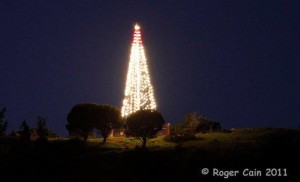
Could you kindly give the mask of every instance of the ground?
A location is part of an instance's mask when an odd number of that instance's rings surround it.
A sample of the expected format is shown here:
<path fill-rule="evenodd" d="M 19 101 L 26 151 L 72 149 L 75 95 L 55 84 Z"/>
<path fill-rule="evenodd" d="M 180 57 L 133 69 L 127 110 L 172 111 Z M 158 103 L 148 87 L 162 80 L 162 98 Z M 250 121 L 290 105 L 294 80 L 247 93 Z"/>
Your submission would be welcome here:
<path fill-rule="evenodd" d="M 238 129 L 229 133 L 223 132 L 217 133 L 197 134 L 194 140 L 178 142 L 174 142 L 166 141 L 162 135 L 154 139 L 150 139 L 147 144 L 147 149 L 143 150 L 136 146 L 141 144 L 136 138 L 121 138 L 117 137 L 108 139 L 106 144 L 102 144 L 102 139 L 90 139 L 86 142 L 67 138 L 53 139 L 46 143 L 32 142 L 26 144 L 22 144 L 17 141 L 7 138 L 1 140 L 0 146 L 1 178 L 9 178 L 13 181 L 19 178 L 34 181 L 86 181 L 90 180 L 97 181 L 197 181 L 204 179 L 224 180 L 225 176 L 217 176 L 210 173 L 207 175 L 202 175 L 202 168 L 208 168 L 211 173 L 213 169 L 226 171 L 250 169 L 261 170 L 264 176 L 258 176 L 246 177 L 241 175 L 228 177 L 232 179 L 242 180 L 267 180 L 265 179 L 288 181 L 297 178 L 297 174 L 300 172 L 298 166 L 300 147 L 300 132 L 296 130 L 282 129 L 263 128 L 261 129 Z M 268 168 L 279 170 L 287 169 L 287 176 L 275 177 L 265 177 L 265 171 Z"/>

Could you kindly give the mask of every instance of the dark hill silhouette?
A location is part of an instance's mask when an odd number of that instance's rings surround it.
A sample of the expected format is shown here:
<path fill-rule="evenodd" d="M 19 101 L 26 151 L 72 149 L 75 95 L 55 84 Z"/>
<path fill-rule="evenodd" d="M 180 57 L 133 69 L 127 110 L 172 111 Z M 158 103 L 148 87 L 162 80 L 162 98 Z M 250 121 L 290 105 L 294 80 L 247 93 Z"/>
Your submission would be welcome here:
<path fill-rule="evenodd" d="M 211 170 L 215 168 L 227 170 L 241 170 L 245 168 L 263 170 L 267 168 L 286 169 L 288 177 L 251 177 L 247 178 L 241 176 L 233 177 L 230 179 L 245 180 L 260 180 L 265 181 L 266 179 L 286 181 L 299 177 L 299 167 L 297 166 L 299 159 L 299 154 L 300 136 L 299 131 L 287 129 L 272 129 L 243 129 L 234 131 L 230 133 L 217 133 L 197 134 L 196 140 L 173 143 L 166 142 L 160 138 L 149 141 L 149 147 L 144 150 L 128 142 L 135 139 L 122 138 L 109 138 L 107 144 L 101 144 L 101 140 L 91 140 L 86 142 L 75 139 L 63 139 L 46 142 L 37 142 L 25 143 L 9 137 L 1 138 L 0 143 L 0 165 L 1 177 L 0 181 L 7 179 L 15 182 L 18 178 L 24 181 L 199 181 L 210 179 L 222 180 L 225 178 L 219 177 L 214 177 L 210 174 L 205 176 L 200 173 L 203 168 L 207 168 Z M 158 142 L 156 146 L 154 142 Z"/>

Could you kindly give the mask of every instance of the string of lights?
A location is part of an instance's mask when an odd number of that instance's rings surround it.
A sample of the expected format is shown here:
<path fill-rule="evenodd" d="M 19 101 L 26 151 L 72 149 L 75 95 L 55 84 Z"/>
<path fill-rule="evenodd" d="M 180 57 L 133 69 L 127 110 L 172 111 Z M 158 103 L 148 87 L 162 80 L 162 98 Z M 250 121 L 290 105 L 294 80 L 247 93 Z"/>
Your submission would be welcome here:
<path fill-rule="evenodd" d="M 156 104 L 154 96 L 153 88 L 151 84 L 144 48 L 142 42 L 140 27 L 137 23 L 134 28 L 133 40 L 131 48 L 130 58 L 125 89 L 125 94 L 121 111 L 122 117 L 126 117 L 131 114 L 139 110 L 149 109 L 154 110 L 156 109 Z"/>

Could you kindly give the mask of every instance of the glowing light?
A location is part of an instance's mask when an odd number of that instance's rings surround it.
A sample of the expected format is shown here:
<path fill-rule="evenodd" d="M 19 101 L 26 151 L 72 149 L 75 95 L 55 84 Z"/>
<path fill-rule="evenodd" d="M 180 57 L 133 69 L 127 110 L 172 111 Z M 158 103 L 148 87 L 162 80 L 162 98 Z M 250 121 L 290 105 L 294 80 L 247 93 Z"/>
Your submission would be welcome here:
<path fill-rule="evenodd" d="M 140 28 L 140 27 L 137 23 L 135 26 L 135 30 L 139 30 Z"/>
<path fill-rule="evenodd" d="M 125 94 L 121 111 L 122 117 L 126 117 L 132 113 L 142 109 L 148 109 L 155 110 L 156 106 L 153 89 L 150 79 L 147 63 L 144 49 L 141 37 L 140 27 L 137 23 L 134 27 L 134 31 L 129 64 L 125 89 Z"/>

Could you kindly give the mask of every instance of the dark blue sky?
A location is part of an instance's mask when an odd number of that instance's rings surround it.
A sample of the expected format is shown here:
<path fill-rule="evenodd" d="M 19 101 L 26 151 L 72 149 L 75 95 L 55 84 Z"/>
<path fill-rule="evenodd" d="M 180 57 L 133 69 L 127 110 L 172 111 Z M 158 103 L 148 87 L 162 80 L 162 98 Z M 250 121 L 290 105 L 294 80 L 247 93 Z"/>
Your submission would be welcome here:
<path fill-rule="evenodd" d="M 122 102 L 134 22 L 139 21 L 142 29 L 142 35 L 159 110 L 168 122 L 175 123 L 183 120 L 186 113 L 195 111 L 208 117 L 220 121 L 224 128 L 239 127 L 281 127 L 296 128 L 300 123 L 300 6 L 299 1 L 260 0 L 256 1 L 182 1 L 178 3 L 171 1 L 167 2 L 155 1 L 151 2 L 129 1 L 67 1 L 55 0 L 47 1 L 35 0 L 18 1 L 0 0 L 0 108 L 7 107 L 6 119 L 9 124 L 9 130 L 17 130 L 25 118 L 33 128 L 37 116 L 47 117 L 48 127 L 62 136 L 68 135 L 65 127 L 67 115 L 73 105 L 83 102 L 93 102 L 114 105 L 120 107 Z"/>

